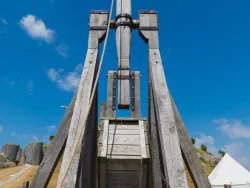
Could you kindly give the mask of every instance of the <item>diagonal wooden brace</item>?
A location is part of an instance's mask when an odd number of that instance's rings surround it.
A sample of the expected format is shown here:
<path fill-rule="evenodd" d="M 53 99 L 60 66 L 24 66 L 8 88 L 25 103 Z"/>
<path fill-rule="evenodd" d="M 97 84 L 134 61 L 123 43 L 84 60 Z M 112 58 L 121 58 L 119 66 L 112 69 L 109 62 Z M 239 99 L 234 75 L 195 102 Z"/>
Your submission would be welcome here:
<path fill-rule="evenodd" d="M 85 130 L 88 124 L 84 127 L 82 127 L 86 118 L 87 113 L 89 105 L 90 98 L 92 91 L 93 86 L 95 79 L 98 64 L 98 60 L 99 44 L 104 37 L 106 32 L 105 30 L 98 30 L 90 29 L 88 48 L 83 71 L 78 91 L 71 123 L 68 137 L 64 154 L 58 182 L 58 186 L 62 181 L 62 188 L 70 188 L 75 187 L 77 179 L 78 168 L 81 151 L 81 144 L 79 144 L 75 151 L 73 150 L 76 144 L 76 141 L 79 137 L 82 141 L 85 134 Z M 96 11 L 91 13 L 90 18 L 90 27 L 97 26 L 106 26 L 108 19 L 108 12 L 98 12 Z M 74 155 L 72 162 L 69 165 L 69 160 L 74 152 Z M 80 130 L 83 128 L 83 134 L 82 136 Z M 95 121 L 94 119 L 91 121 Z M 66 171 L 67 173 L 65 177 Z"/>

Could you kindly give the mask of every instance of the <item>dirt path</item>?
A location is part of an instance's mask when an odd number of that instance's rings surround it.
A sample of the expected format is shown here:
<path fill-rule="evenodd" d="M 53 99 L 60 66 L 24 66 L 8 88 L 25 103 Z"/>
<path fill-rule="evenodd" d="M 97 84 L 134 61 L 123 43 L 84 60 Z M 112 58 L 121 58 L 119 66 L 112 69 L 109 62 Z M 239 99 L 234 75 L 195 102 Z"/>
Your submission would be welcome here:
<path fill-rule="evenodd" d="M 28 169 L 32 167 L 31 165 L 26 164 L 21 170 L 14 174 L 10 175 L 12 177 L 9 179 L 4 181 L 0 181 L 0 186 L 2 186 L 6 184 L 10 183 L 14 181 L 20 176 L 25 173 Z"/>

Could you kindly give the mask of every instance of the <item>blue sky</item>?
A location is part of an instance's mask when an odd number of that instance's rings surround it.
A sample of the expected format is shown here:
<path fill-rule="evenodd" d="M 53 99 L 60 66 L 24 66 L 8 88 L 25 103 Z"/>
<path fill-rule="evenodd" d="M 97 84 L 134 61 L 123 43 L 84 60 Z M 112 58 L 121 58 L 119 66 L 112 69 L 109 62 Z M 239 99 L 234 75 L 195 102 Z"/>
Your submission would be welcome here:
<path fill-rule="evenodd" d="M 216 153 L 220 149 L 224 149 L 250 170 L 250 91 L 249 87 L 250 78 L 249 74 L 250 68 L 250 15 L 249 10 L 250 2 L 246 0 L 239 1 L 231 0 L 214 0 L 204 1 L 196 0 L 190 1 L 184 0 L 168 1 L 133 0 L 133 17 L 137 18 L 139 10 L 154 9 L 158 10 L 160 26 L 160 45 L 164 67 L 169 87 L 189 132 L 190 136 L 197 138 L 197 145 L 204 143 L 212 153 Z M 65 110 L 60 108 L 61 105 L 68 105 L 78 83 L 87 48 L 89 12 L 91 10 L 103 10 L 109 8 L 110 1 L 104 0 L 87 1 L 83 0 L 25 0 L 19 1 L 10 0 L 1 2 L 0 11 L 0 83 L 1 87 L 0 98 L 0 147 L 7 142 L 21 144 L 22 147 L 29 142 L 35 140 L 47 142 L 48 135 L 54 135 L 63 116 Z M 147 47 L 139 37 L 137 31 L 133 31 L 131 66 L 133 70 L 140 70 L 142 75 L 141 88 L 142 116 L 147 117 Z M 117 62 L 114 31 L 111 31 L 100 81 L 99 94 L 99 102 L 106 100 L 106 74 L 108 70 L 116 69 Z M 118 115 L 126 115 L 129 113 L 119 112 Z"/>

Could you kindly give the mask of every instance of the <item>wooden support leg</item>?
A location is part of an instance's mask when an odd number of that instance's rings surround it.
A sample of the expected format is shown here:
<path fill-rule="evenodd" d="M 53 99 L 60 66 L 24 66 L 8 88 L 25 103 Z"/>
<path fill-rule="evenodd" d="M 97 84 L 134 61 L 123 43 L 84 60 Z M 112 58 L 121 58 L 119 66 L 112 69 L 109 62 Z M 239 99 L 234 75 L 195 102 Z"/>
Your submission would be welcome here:
<path fill-rule="evenodd" d="M 158 28 L 157 17 L 156 13 L 149 12 L 147 13 L 144 12 L 140 14 L 140 23 L 141 33 L 148 42 L 149 50 L 149 73 L 151 78 L 154 101 L 154 105 L 156 112 L 156 122 L 157 122 L 160 140 L 165 175 L 168 182 L 167 182 L 171 188 L 187 188 L 188 186 L 185 173 L 183 160 L 179 142 L 176 124 L 173 109 L 172 107 L 170 94 L 168 89 L 166 80 L 159 49 L 158 42 L 158 30 L 151 30 L 153 27 Z"/>
<path fill-rule="evenodd" d="M 97 111 L 96 111 L 98 100 L 97 96 L 96 94 L 94 105 L 93 103 L 91 111 L 86 127 L 86 134 L 85 132 L 84 140 L 82 146 L 82 151 L 80 159 L 79 174 L 80 174 L 77 181 L 80 184 L 75 187 L 84 188 L 91 188 L 95 187 L 95 174 L 96 162 L 97 154 L 96 156 L 97 144 L 97 129 L 98 131 L 97 124 Z"/>
<path fill-rule="evenodd" d="M 81 150 L 81 144 L 77 145 L 77 147 L 74 151 L 74 148 L 78 139 L 82 140 L 85 134 L 85 130 L 86 126 L 82 127 L 86 118 L 87 112 L 89 105 L 90 98 L 92 91 L 93 84 L 95 80 L 95 74 L 97 66 L 98 55 L 98 51 L 99 43 L 105 34 L 105 30 L 98 30 L 98 26 L 106 26 L 108 18 L 108 12 L 92 12 L 90 18 L 90 27 L 89 44 L 87 54 L 83 71 L 78 91 L 75 105 L 70 127 L 68 139 L 67 141 L 61 168 L 57 187 L 60 188 L 62 182 L 62 188 L 70 188 L 75 187 L 76 184 L 79 161 Z M 74 156 L 70 164 L 69 161 L 74 153 Z M 83 129 L 83 134 L 81 134 L 81 129 Z"/>
<path fill-rule="evenodd" d="M 180 144 L 183 155 L 184 160 L 188 169 L 194 184 L 196 188 L 211 188 L 211 186 L 203 168 L 197 155 L 193 145 L 189 136 L 188 135 L 187 131 L 179 113 L 174 101 L 172 97 L 171 96 L 171 100 L 174 111 L 176 121 L 177 125 L 177 128 L 179 139 Z"/>
<path fill-rule="evenodd" d="M 131 72 L 131 92 L 132 94 L 131 99 L 132 97 L 131 102 L 132 100 L 131 109 L 131 116 L 134 118 L 140 118 L 141 115 L 140 110 L 140 72 L 138 71 L 135 71 Z"/>
<path fill-rule="evenodd" d="M 76 99 L 77 91 L 76 92 L 68 109 L 62 121 L 54 138 L 50 144 L 48 145 L 47 152 L 43 159 L 37 172 L 30 186 L 32 188 L 43 187 L 47 187 L 49 181 L 52 175 L 60 157 L 65 147 L 66 142 L 68 135 L 68 133 L 73 112 Z"/>
<path fill-rule="evenodd" d="M 152 184 L 150 188 L 163 188 L 162 183 L 163 182 L 162 177 L 162 173 L 161 164 L 160 157 L 161 159 L 160 153 L 161 149 L 159 143 L 159 137 L 157 129 L 158 129 L 156 124 L 155 113 L 154 103 L 152 87 L 151 82 L 149 77 L 149 84 L 148 93 L 149 97 L 148 104 L 149 104 L 148 111 L 149 131 L 150 139 L 149 138 L 150 146 L 151 166 L 149 178 L 152 178 Z"/>

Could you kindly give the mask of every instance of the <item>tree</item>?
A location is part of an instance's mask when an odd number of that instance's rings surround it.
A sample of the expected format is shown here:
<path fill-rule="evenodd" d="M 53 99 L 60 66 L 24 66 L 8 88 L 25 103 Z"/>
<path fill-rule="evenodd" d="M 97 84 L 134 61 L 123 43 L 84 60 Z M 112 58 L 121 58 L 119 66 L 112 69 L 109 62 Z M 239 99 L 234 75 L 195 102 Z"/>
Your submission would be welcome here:
<path fill-rule="evenodd" d="M 54 136 L 50 136 L 49 139 L 49 141 L 52 141 L 54 138 Z"/>
<path fill-rule="evenodd" d="M 222 158 L 225 154 L 225 151 L 221 150 L 219 150 L 218 153 Z"/>
<path fill-rule="evenodd" d="M 206 152 L 207 152 L 207 146 L 203 144 L 200 146 L 201 150 L 202 150 Z"/>
<path fill-rule="evenodd" d="M 193 146 L 196 142 L 196 139 L 195 138 L 191 138 L 191 139 Z"/>

